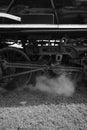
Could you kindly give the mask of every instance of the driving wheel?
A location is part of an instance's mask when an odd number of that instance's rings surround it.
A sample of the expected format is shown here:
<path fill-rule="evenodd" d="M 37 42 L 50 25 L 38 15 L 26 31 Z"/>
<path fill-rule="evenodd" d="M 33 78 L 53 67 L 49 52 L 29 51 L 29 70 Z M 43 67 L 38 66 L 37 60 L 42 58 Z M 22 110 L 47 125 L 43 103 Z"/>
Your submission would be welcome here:
<path fill-rule="evenodd" d="M 1 50 L 0 51 L 0 55 L 3 59 L 4 61 L 12 63 L 29 63 L 29 61 L 30 61 L 28 57 L 23 51 L 16 48 L 11 48 L 7 47 L 9 48 L 4 48 Z M 3 82 L 2 86 L 6 89 L 8 90 L 12 90 L 18 87 L 20 87 L 25 84 L 28 79 L 30 76 L 30 74 L 24 74 L 26 75 L 22 75 L 14 77 L 4 79 Z M 8 75 L 17 73 L 22 72 L 28 70 L 25 68 L 14 68 L 8 67 L 10 68 L 5 68 L 3 71 L 3 76 L 7 76 Z"/>

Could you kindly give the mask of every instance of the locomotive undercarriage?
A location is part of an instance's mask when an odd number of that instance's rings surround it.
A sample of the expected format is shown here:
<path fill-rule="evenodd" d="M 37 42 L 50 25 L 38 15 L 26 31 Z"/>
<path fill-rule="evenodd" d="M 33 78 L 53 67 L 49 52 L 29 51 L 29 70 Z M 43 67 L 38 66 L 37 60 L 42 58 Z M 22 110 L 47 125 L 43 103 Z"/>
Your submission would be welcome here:
<path fill-rule="evenodd" d="M 46 39 L 46 40 L 41 37 L 39 39 L 33 38 L 33 40 L 28 37 L 27 38 L 21 37 L 23 38 L 15 37 L 17 38 L 9 37 L 11 38 L 4 36 L 4 38 L 1 37 L 0 52 L 0 80 L 1 86 L 5 86 L 10 83 L 14 80 L 19 82 L 19 81 L 23 81 L 23 83 L 29 84 L 30 83 L 34 83 L 36 78 L 36 76 L 45 75 L 51 77 L 49 78 L 54 78 L 54 77 L 64 73 L 72 79 L 78 82 L 84 77 L 86 80 L 87 76 L 87 39 L 82 37 L 70 38 L 66 36 L 56 39 Z"/>

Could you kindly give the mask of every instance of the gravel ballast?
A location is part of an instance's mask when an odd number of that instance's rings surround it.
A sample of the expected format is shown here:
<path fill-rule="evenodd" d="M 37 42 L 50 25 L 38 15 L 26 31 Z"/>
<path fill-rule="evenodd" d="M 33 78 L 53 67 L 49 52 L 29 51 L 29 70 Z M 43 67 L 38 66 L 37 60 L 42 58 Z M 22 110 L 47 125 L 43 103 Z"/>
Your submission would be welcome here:
<path fill-rule="evenodd" d="M 37 91 L 33 91 L 27 88 L 19 91 L 16 90 L 12 92 L 2 93 L 0 93 L 0 130 L 86 130 L 87 128 L 87 88 L 82 87 L 81 90 L 75 92 L 72 97 L 67 97 L 56 95 L 52 95 L 45 92 Z"/>

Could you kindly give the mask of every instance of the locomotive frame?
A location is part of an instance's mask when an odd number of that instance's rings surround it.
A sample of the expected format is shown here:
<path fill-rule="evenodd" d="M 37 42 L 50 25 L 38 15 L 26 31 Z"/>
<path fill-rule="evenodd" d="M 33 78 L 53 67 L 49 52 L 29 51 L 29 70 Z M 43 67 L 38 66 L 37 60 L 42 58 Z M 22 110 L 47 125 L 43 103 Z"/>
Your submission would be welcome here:
<path fill-rule="evenodd" d="M 67 75 L 73 79 L 73 80 L 77 80 L 77 82 L 83 77 L 87 79 L 87 34 L 86 36 L 87 28 L 87 24 L 85 23 L 87 19 L 86 17 L 87 11 L 85 7 L 80 9 L 75 5 L 70 6 L 66 7 L 64 2 L 63 0 L 62 6 L 56 2 L 58 7 L 55 7 L 55 1 L 51 0 L 48 2 L 47 8 L 44 7 L 46 1 L 34 1 L 26 1 L 24 5 L 23 6 L 23 1 L 20 1 L 12 0 L 5 12 L 1 12 L 0 15 L 0 70 L 0 80 L 1 84 L 7 84 L 14 80 L 22 79 L 24 78 L 26 83 L 30 83 L 33 75 L 34 76 L 41 75 L 45 75 L 53 78 L 56 76 L 58 76 L 63 73 Z M 73 16 L 73 20 L 71 22 L 71 18 L 70 14 L 71 15 Z M 27 2 L 31 2 L 29 4 L 27 7 Z M 37 8 L 33 8 L 33 4 L 35 7 Z M 50 1 L 51 4 L 49 4 Z M 2 1 L 1 4 L 2 6 Z"/>
<path fill-rule="evenodd" d="M 0 49 L 0 78 L 1 80 L 5 80 L 12 77 L 12 78 L 27 74 L 35 73 L 40 71 L 44 73 L 50 71 L 54 72 L 58 75 L 61 73 L 69 73 L 80 74 L 84 73 L 85 77 L 87 76 L 87 59 L 86 55 L 87 51 L 87 41 L 86 37 L 87 25 L 60 25 L 42 24 L 14 24 L 9 24 L 11 25 L 5 24 L 1 24 L 0 27 L 0 36 L 1 40 Z M 12 48 L 11 44 L 16 44 L 21 45 L 21 48 L 13 47 Z M 77 37 L 79 33 L 80 37 Z M 16 72 L 16 69 L 18 69 L 18 72 Z M 19 56 L 19 59 L 16 58 Z M 74 76 L 75 79 L 75 75 Z"/>

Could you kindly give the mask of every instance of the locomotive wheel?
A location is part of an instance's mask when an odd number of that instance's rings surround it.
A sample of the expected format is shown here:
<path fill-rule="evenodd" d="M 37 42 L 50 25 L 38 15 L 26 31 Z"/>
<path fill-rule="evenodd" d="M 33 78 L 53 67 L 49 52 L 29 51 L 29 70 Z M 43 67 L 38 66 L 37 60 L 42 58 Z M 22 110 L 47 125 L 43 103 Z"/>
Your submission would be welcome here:
<path fill-rule="evenodd" d="M 3 59 L 7 61 L 8 62 L 15 63 L 19 62 L 17 63 L 28 63 L 29 61 L 29 59 L 25 53 L 20 50 L 16 48 L 11 48 L 7 47 L 9 48 L 4 48 L 1 50 L 0 51 L 0 55 Z M 4 80 L 3 79 L 3 84 L 2 85 L 5 89 L 10 90 L 12 90 L 20 86 L 20 87 L 25 84 L 28 79 L 30 76 L 30 74 L 26 74 L 24 75 L 18 76 L 14 78 L 15 77 L 11 78 L 8 78 Z M 3 73 L 4 76 L 17 73 L 20 72 L 26 71 L 26 67 L 25 69 L 17 68 L 8 68 L 4 70 L 4 75 Z"/>

